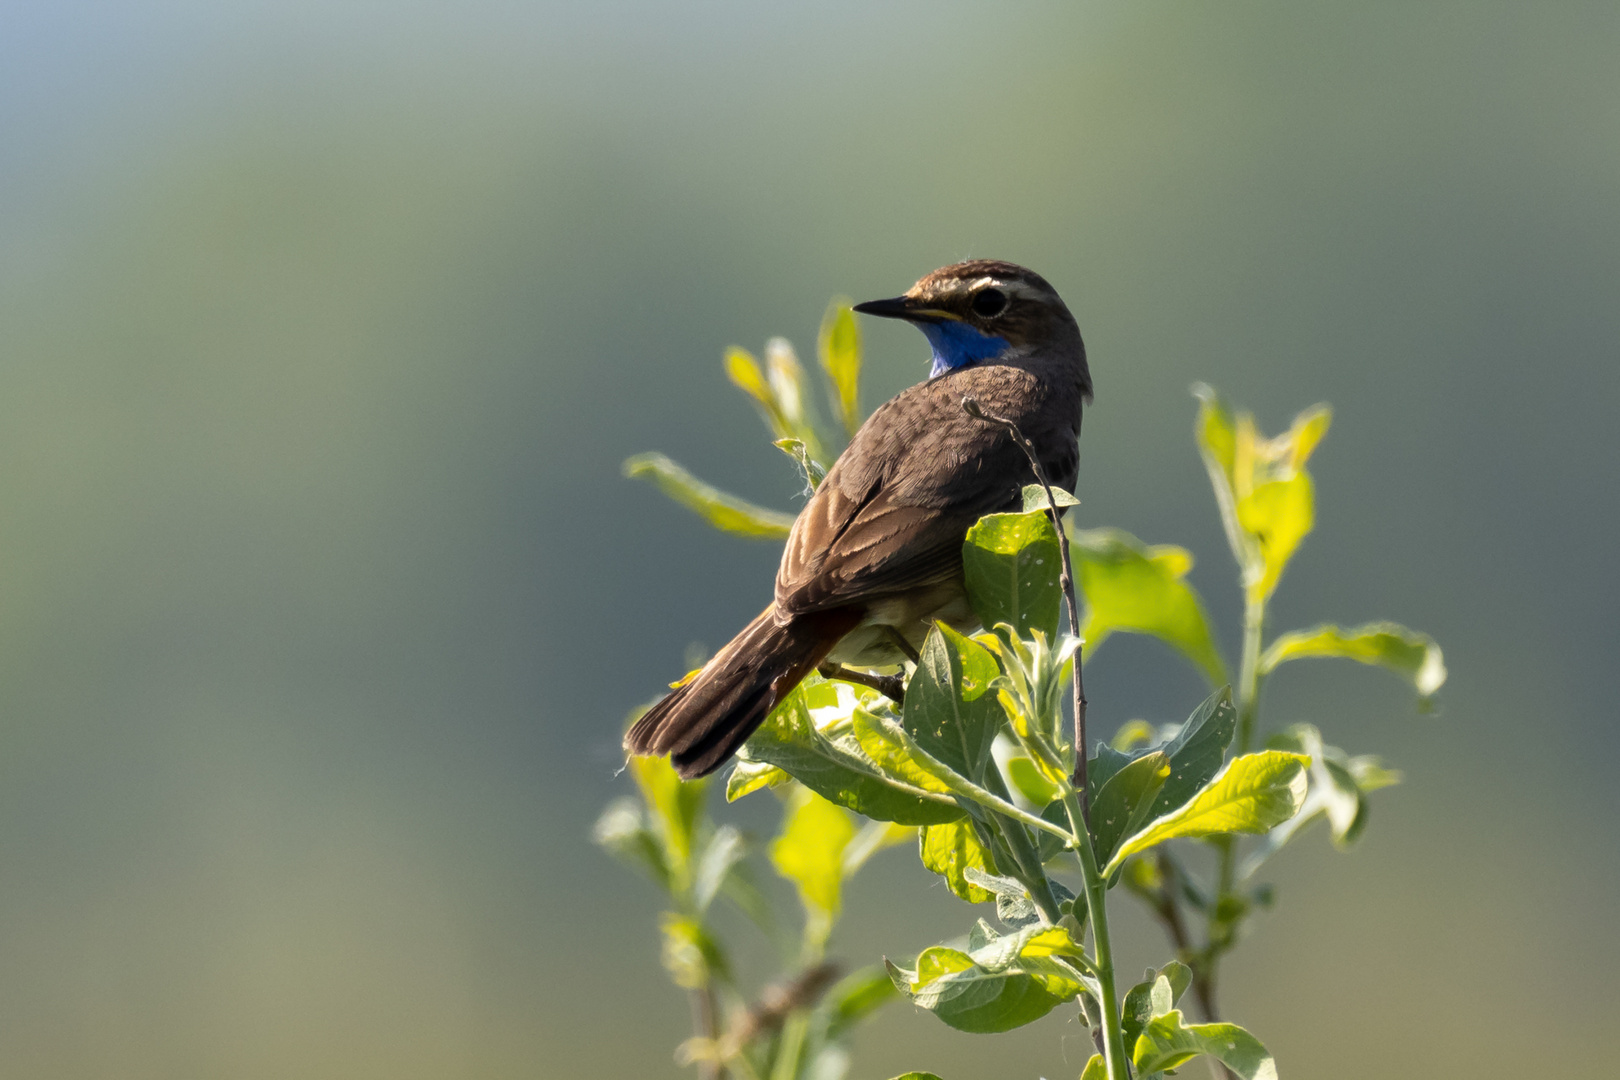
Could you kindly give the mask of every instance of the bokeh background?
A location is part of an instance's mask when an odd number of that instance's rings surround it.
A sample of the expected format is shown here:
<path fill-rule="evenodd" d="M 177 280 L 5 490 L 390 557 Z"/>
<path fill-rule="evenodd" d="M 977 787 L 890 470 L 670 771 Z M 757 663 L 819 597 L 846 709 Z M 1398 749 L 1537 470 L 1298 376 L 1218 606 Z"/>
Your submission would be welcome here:
<path fill-rule="evenodd" d="M 938 264 L 988 254 L 1035 266 L 1067 297 L 1086 334 L 1099 393 L 1086 427 L 1080 518 L 1195 550 L 1195 577 L 1236 654 L 1237 589 L 1190 433 L 1192 380 L 1211 381 L 1274 429 L 1318 399 L 1338 410 L 1316 462 L 1320 523 L 1282 584 L 1276 627 L 1390 617 L 1435 634 L 1453 673 L 1439 718 L 1420 718 L 1396 681 L 1353 665 L 1298 665 L 1272 681 L 1267 717 L 1314 720 L 1351 752 L 1381 751 L 1409 780 L 1377 798 L 1366 841 L 1346 856 L 1315 835 L 1275 863 L 1280 903 L 1229 965 L 1223 998 L 1295 1077 L 1593 1075 L 1615 1056 L 1620 866 L 1615 689 L 1620 511 L 1620 8 L 1610 2 L 1470 3 L 1266 4 L 7 3 L 0 12 L 0 1072 L 27 1077 L 613 1077 L 670 1075 L 687 1008 L 657 969 L 654 892 L 589 845 L 591 819 L 629 780 L 615 774 L 621 717 L 680 671 L 690 643 L 718 646 L 767 598 L 776 550 L 716 533 L 617 470 L 628 453 L 657 448 L 754 500 L 791 509 L 799 485 L 719 366 L 720 348 L 785 333 L 807 354 L 829 295 L 890 296 Z M 969 1038 L 898 1005 L 859 1041 L 858 1078 L 931 1067 L 948 1077 L 1074 1075 L 1087 1054 L 1079 1027 L 1057 1016 L 1011 1036 Z M 866 871 L 834 949 L 855 962 L 912 951 L 964 929 L 965 913 L 901 851 Z M 1178 719 L 1202 694 L 1192 672 L 1155 643 L 1115 638 L 1090 667 L 1094 723 Z M 927 348 L 907 327 L 866 326 L 869 405 L 922 377 Z M 1153 928 L 1128 918 L 1126 969 L 1164 959 Z M 728 812 L 764 830 L 775 812 L 764 796 Z"/>

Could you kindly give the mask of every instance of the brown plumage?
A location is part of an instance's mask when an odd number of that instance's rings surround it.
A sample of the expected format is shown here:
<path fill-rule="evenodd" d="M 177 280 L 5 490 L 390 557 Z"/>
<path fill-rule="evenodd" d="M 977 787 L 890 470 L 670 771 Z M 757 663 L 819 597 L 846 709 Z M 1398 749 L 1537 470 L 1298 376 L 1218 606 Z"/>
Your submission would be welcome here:
<path fill-rule="evenodd" d="M 857 306 L 858 311 L 913 321 L 934 341 L 937 376 L 901 392 L 870 415 L 796 519 L 777 576 L 774 602 L 687 683 L 670 693 L 635 724 L 625 738 L 625 749 L 638 754 L 668 754 L 682 777 L 704 776 L 724 763 L 805 675 L 827 660 L 871 668 L 901 661 L 895 631 L 917 650 L 936 618 L 964 630 L 976 627 L 963 588 L 961 551 L 967 529 L 982 515 L 1018 508 L 1022 486 L 1034 480 L 1028 461 L 1003 427 L 969 416 L 960 405 L 965 396 L 977 398 L 985 412 L 1014 420 L 1034 446 L 1053 484 L 1074 490 L 1082 402 L 1092 394 L 1081 334 L 1065 305 L 1043 278 L 1014 264 L 981 260 L 945 267 L 925 277 L 902 297 Z M 996 350 L 990 357 L 962 360 L 962 340 L 968 352 Z"/>

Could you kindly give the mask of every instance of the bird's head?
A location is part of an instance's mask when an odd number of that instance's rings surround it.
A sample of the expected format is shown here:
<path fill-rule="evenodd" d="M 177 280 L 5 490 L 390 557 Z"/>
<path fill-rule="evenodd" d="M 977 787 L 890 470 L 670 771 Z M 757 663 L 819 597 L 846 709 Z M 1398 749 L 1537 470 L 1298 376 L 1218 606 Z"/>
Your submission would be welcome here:
<path fill-rule="evenodd" d="M 1030 356 L 1062 361 L 1071 358 L 1078 363 L 1088 396 L 1090 387 L 1083 344 L 1074 318 L 1050 284 L 1038 274 L 1015 264 L 992 260 L 974 260 L 945 267 L 928 274 L 901 296 L 854 305 L 854 311 L 913 322 L 926 335 L 933 349 L 932 377 L 960 368 Z"/>

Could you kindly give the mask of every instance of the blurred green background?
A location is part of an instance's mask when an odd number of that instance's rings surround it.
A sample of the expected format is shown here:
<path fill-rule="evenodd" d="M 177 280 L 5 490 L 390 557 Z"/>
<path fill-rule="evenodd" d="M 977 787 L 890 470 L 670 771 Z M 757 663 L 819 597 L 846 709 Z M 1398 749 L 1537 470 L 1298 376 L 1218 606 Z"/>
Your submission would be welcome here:
<path fill-rule="evenodd" d="M 613 1077 L 670 1075 L 687 1008 L 657 968 L 654 893 L 589 845 L 589 822 L 615 793 L 621 716 L 679 673 L 689 643 L 720 644 L 769 597 L 774 547 L 721 536 L 617 469 L 626 454 L 661 448 L 715 483 L 788 509 L 800 484 L 721 373 L 720 348 L 786 333 L 807 353 L 828 296 L 890 296 L 936 265 L 981 254 L 1030 264 L 1061 290 L 1084 328 L 1098 390 L 1084 440 L 1080 519 L 1195 550 L 1194 578 L 1229 631 L 1239 598 L 1190 430 L 1196 378 L 1253 407 L 1269 431 L 1320 398 L 1338 411 L 1316 460 L 1320 522 L 1281 587 L 1276 627 L 1388 617 L 1435 634 L 1453 672 L 1439 719 L 1419 718 L 1396 680 L 1352 665 L 1298 665 L 1268 688 L 1269 721 L 1313 720 L 1350 752 L 1381 751 L 1409 780 L 1379 797 L 1362 847 L 1340 856 L 1318 835 L 1278 860 L 1279 907 L 1228 965 L 1225 1008 L 1269 1043 L 1288 1077 L 1593 1075 L 1620 1050 L 1612 976 L 1620 956 L 1620 787 L 1614 782 L 1620 450 L 1620 8 L 1612 3 L 1290 4 L 149 4 L 7 3 L 0 12 L 0 1072 L 29 1077 Z M 971 1038 L 901 1004 L 861 1038 L 856 1077 L 931 1067 L 947 1077 L 1074 1075 L 1089 1051 L 1079 1026 L 1058 1016 L 1009 1036 Z M 913 951 L 964 929 L 964 910 L 901 851 L 861 878 L 834 950 L 855 962 Z M 1178 719 L 1202 696 L 1195 674 L 1154 643 L 1115 638 L 1089 668 L 1093 724 Z M 926 345 L 906 327 L 867 325 L 869 406 L 925 374 Z M 1127 971 L 1165 958 L 1155 930 L 1132 916 L 1123 930 Z M 768 829 L 770 799 L 733 816 Z"/>

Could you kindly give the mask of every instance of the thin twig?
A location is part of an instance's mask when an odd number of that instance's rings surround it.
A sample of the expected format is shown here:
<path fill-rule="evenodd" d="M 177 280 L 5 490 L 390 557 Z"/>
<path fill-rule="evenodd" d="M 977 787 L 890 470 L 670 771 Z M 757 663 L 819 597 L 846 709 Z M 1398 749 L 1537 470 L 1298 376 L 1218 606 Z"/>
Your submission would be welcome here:
<path fill-rule="evenodd" d="M 861 672 L 838 664 L 824 663 L 818 667 L 818 673 L 825 677 L 864 686 L 875 690 L 889 698 L 897 704 L 904 704 L 904 680 L 898 676 L 887 676 Z"/>
<path fill-rule="evenodd" d="M 1061 514 L 1044 468 L 1033 445 L 1023 434 L 1016 422 L 1004 417 L 984 412 L 978 401 L 971 396 L 962 398 L 961 406 L 970 416 L 1005 427 L 1028 459 L 1036 477 L 1046 495 L 1048 512 L 1057 535 L 1061 559 L 1061 587 L 1067 602 L 1070 633 L 1076 638 L 1080 637 L 1079 610 L 1067 535 L 1062 525 Z M 1077 654 L 1074 659 L 1073 700 L 1075 735 L 1075 763 L 1072 782 L 1080 798 L 1082 811 L 1089 830 L 1089 794 L 1087 790 L 1086 718 L 1087 700 L 1084 693 L 1081 656 Z"/>
<path fill-rule="evenodd" d="M 920 654 L 903 635 L 898 628 L 891 625 L 886 625 L 882 628 L 886 630 L 891 640 L 912 663 L 916 664 L 920 662 Z"/>

